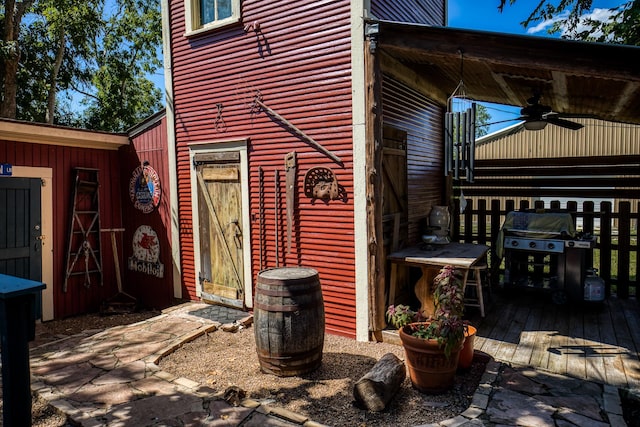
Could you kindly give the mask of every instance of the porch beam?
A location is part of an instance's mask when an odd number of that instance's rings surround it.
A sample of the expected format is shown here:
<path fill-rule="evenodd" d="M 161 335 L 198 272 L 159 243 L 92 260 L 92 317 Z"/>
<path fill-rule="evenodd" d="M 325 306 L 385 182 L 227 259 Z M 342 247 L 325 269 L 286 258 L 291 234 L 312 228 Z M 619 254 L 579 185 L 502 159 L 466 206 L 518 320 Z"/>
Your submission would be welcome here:
<path fill-rule="evenodd" d="M 502 198 L 507 197 L 525 197 L 530 198 L 547 197 L 570 198 L 601 199 L 621 198 L 624 199 L 636 199 L 638 195 L 638 189 L 615 189 L 615 193 L 611 188 L 607 189 L 592 189 L 588 188 L 576 189 L 543 189 L 539 188 L 519 189 L 514 189 L 501 187 L 487 188 L 472 188 L 465 185 L 464 190 L 465 197 L 469 197 L 473 196 Z"/>
<path fill-rule="evenodd" d="M 629 53 L 633 51 L 640 52 L 640 48 L 620 45 L 590 43 L 565 40 L 540 38 L 532 41 L 531 37 L 468 30 L 450 29 L 435 27 L 402 25 L 380 22 L 380 46 L 408 57 L 420 58 L 425 55 L 436 57 L 458 63 L 460 59 L 460 49 L 464 50 L 464 60 L 483 62 L 490 58 L 492 63 L 515 67 L 531 67 L 575 74 L 580 73 L 594 77 L 632 81 L 640 81 L 639 65 L 629 60 Z"/>
<path fill-rule="evenodd" d="M 566 157 L 542 158 L 537 159 L 533 158 L 492 159 L 476 159 L 475 164 L 476 168 L 492 167 L 501 168 L 507 167 L 514 168 L 520 168 L 530 166 L 538 160 L 545 166 L 551 166 L 602 165 L 640 165 L 640 155 L 620 155 L 616 156 L 598 156 Z"/>
<path fill-rule="evenodd" d="M 510 170 L 517 170 L 518 176 L 576 176 L 580 175 L 603 176 L 611 176 L 634 175 L 638 174 L 639 168 L 638 164 L 630 165 L 606 166 L 588 165 L 584 165 L 548 167 L 537 167 L 501 168 L 486 168 L 476 167 L 475 171 L 483 177 L 503 177 L 510 174 Z"/>
<path fill-rule="evenodd" d="M 566 186 L 569 181 L 571 187 L 597 188 L 598 187 L 610 189 L 621 185 L 621 178 L 607 178 L 594 176 L 576 177 L 572 177 L 559 183 L 558 177 L 563 177 L 563 175 L 553 176 L 547 174 L 547 178 L 537 177 L 522 177 L 502 176 L 497 179 L 490 179 L 476 178 L 473 183 L 467 183 L 466 186 L 473 187 L 540 187 L 551 188 L 559 186 Z M 631 177 L 624 177 L 623 185 L 626 187 L 640 187 L 640 177 L 635 176 Z"/>
<path fill-rule="evenodd" d="M 381 49 L 378 54 L 380 57 L 380 61 L 383 71 L 395 79 L 403 83 L 412 88 L 414 88 L 430 99 L 437 102 L 442 106 L 446 106 L 449 95 L 430 81 L 388 54 Z"/>

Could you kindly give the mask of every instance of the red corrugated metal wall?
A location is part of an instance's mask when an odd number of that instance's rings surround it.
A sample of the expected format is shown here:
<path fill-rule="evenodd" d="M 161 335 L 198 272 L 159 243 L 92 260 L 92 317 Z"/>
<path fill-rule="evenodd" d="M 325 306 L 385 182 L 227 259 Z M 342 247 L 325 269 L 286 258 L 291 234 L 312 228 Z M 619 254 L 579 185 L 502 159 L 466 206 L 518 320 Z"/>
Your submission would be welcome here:
<path fill-rule="evenodd" d="M 150 308 L 165 308 L 173 302 L 173 273 L 171 249 L 170 196 L 166 115 L 161 117 L 154 119 L 140 133 L 132 134 L 130 146 L 121 149 L 123 160 L 122 164 L 123 224 L 125 231 L 123 236 L 124 242 L 119 248 L 121 253 L 121 259 L 120 263 L 124 275 L 123 288 L 129 294 L 137 298 L 142 306 Z M 160 278 L 153 275 L 130 270 L 127 261 L 133 254 L 133 236 L 137 228 L 143 225 L 148 225 L 155 231 L 158 237 L 160 249 L 159 260 L 164 266 L 164 277 Z M 161 195 L 159 205 L 151 212 L 145 213 L 135 207 L 129 195 L 129 181 L 132 177 L 135 170 L 145 161 L 157 172 L 160 181 Z"/>
<path fill-rule="evenodd" d="M 103 287 L 93 284 L 88 288 L 82 285 L 69 286 L 67 292 L 62 291 L 66 268 L 66 260 L 72 185 L 72 171 L 74 167 L 94 168 L 99 169 L 100 183 L 99 195 L 100 199 L 100 219 L 102 228 L 118 227 L 121 223 L 120 159 L 117 151 L 78 148 L 8 141 L 0 141 L 0 159 L 15 166 L 39 167 L 53 168 L 53 222 L 54 236 L 47 236 L 45 243 L 54 244 L 54 318 L 63 318 L 79 314 L 98 311 L 102 302 L 117 293 L 117 285 L 115 280 L 113 259 L 110 242 L 107 235 L 102 235 Z"/>
<path fill-rule="evenodd" d="M 407 173 L 408 195 L 408 234 L 409 242 L 418 243 L 420 236 L 420 220 L 426 220 L 432 205 L 442 205 L 445 186 L 443 171 L 443 108 L 414 90 L 386 75 L 383 81 L 383 120 L 385 124 L 407 132 Z"/>
<path fill-rule="evenodd" d="M 183 285 L 190 299 L 196 298 L 196 279 L 198 275 L 194 268 L 191 187 L 188 143 L 216 140 L 250 139 L 249 157 L 252 253 L 252 280 L 258 275 L 261 238 L 259 234 L 259 165 L 264 169 L 265 245 L 266 251 L 262 267 L 275 267 L 275 188 L 274 177 L 276 168 L 281 171 L 279 210 L 280 253 L 285 253 L 284 155 L 295 150 L 298 156 L 297 204 L 291 253 L 280 261 L 280 265 L 303 265 L 315 268 L 319 271 L 324 297 L 328 332 L 355 337 L 355 305 L 353 221 L 352 139 L 350 37 L 350 6 L 348 1 L 243 1 L 241 24 L 191 38 L 185 38 L 184 0 L 172 0 L 171 5 L 172 50 L 178 171 L 180 230 L 182 256 Z M 315 165 L 333 168 L 347 197 L 345 201 L 317 202 L 313 204 L 303 193 L 303 178 L 306 171 Z M 257 90 L 263 102 L 342 159 L 345 166 L 340 166 L 302 140 L 279 121 L 261 111 L 252 111 L 251 105 Z M 246 33 L 242 27 L 252 24 Z"/>
<path fill-rule="evenodd" d="M 378 19 L 383 20 L 442 26 L 445 25 L 445 1 L 425 0 L 371 0 L 371 10 L 372 16 Z"/>

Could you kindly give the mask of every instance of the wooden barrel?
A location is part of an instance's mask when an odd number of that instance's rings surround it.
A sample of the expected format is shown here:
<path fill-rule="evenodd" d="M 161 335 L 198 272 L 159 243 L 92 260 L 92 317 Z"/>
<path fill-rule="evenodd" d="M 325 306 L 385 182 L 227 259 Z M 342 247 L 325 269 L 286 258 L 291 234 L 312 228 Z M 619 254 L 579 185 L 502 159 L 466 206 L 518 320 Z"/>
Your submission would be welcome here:
<path fill-rule="evenodd" d="M 310 372 L 318 368 L 321 363 L 324 340 L 325 318 L 321 288 L 317 271 L 303 267 L 284 267 L 264 270 L 258 274 L 254 306 L 254 330 L 257 352 L 262 372 L 283 376 L 295 376 Z"/>

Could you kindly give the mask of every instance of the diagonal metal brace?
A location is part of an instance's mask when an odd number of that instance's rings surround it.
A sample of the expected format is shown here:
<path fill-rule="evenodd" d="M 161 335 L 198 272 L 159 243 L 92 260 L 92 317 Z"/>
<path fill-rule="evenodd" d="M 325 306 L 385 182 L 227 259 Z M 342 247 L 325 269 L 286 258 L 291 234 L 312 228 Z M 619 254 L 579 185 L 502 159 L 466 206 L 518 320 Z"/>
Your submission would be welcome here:
<path fill-rule="evenodd" d="M 257 94 L 254 100 L 255 105 L 257 105 L 283 123 L 288 127 L 296 134 L 305 140 L 310 144 L 337 163 L 343 165 L 341 158 L 332 152 L 328 150 L 323 146 L 275 111 L 262 102 L 260 98 L 259 94 Z"/>

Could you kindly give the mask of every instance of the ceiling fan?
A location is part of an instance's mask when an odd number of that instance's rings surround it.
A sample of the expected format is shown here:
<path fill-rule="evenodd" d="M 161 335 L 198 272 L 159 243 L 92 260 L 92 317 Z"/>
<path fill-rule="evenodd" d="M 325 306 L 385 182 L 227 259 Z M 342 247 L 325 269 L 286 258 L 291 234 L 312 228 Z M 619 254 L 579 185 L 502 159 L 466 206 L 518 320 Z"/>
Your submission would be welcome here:
<path fill-rule="evenodd" d="M 559 113 L 553 112 L 550 106 L 540 104 L 540 94 L 536 94 L 527 100 L 527 105 L 522 108 L 520 112 L 521 116 L 516 120 L 523 120 L 525 129 L 530 130 L 541 130 L 545 128 L 548 123 L 566 128 L 572 130 L 578 130 L 584 127 L 582 124 L 561 118 Z"/>

